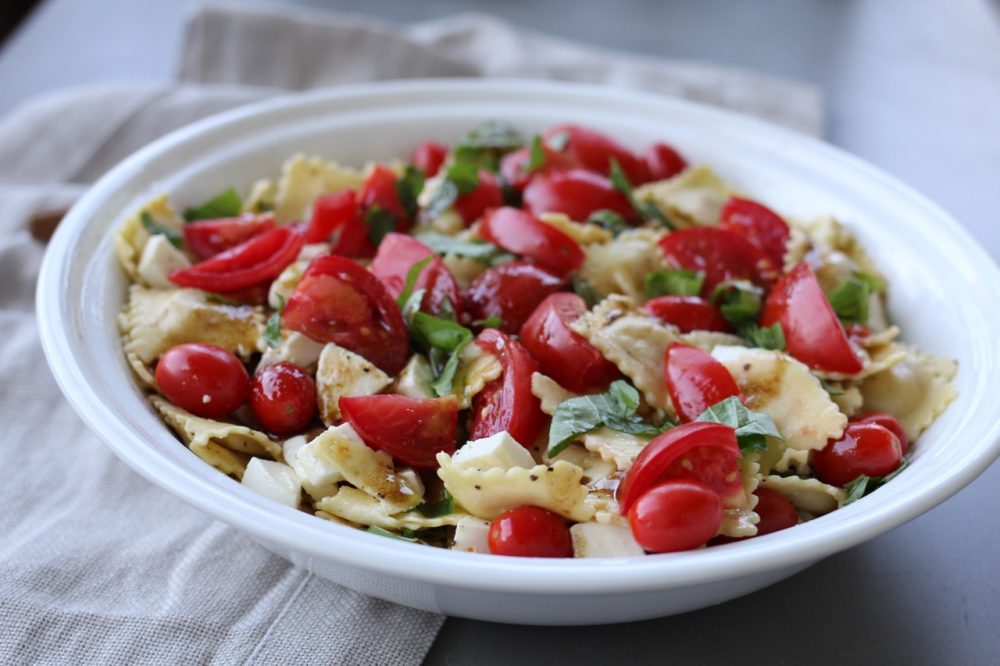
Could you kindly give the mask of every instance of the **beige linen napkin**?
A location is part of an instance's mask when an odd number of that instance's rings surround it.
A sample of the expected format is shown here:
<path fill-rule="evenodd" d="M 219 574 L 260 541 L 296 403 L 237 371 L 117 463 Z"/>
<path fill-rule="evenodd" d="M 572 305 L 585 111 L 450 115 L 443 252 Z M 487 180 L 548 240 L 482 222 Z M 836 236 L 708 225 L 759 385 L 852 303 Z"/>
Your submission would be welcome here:
<path fill-rule="evenodd" d="M 58 391 L 46 367 L 37 337 L 32 293 L 44 247 L 29 234 L 29 221 L 40 212 L 62 209 L 115 162 L 160 135 L 202 116 L 277 93 L 277 88 L 303 88 L 361 80 L 422 76 L 521 74 L 629 84 L 726 104 L 814 131 L 820 126 L 819 97 L 812 89 L 750 75 L 595 51 L 514 29 L 489 17 L 461 17 L 397 28 L 355 17 L 292 16 L 214 8 L 193 15 L 183 50 L 182 78 L 206 84 L 108 86 L 58 93 L 26 105 L 0 122 L 0 418 L 4 428 L 0 451 L 0 663 L 236 663 L 413 664 L 421 661 L 444 618 L 360 595 L 309 574 L 142 480 L 116 459 L 78 419 Z"/>

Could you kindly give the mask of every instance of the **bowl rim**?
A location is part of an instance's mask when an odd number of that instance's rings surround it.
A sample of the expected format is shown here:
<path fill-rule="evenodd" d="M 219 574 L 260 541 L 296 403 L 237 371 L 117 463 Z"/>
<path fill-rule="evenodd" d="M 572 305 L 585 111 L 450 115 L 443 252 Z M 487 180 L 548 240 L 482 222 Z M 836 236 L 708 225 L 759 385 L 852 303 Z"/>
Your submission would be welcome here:
<path fill-rule="evenodd" d="M 215 114 L 167 134 L 126 158 L 96 182 L 66 215 L 49 244 L 38 279 L 36 302 L 40 339 L 51 370 L 64 395 L 86 424 L 126 463 L 150 481 L 192 505 L 264 541 L 319 558 L 402 579 L 480 590 L 564 594 L 621 593 L 692 585 L 745 576 L 820 559 L 903 524 L 950 497 L 982 473 L 1000 454 L 1000 420 L 990 426 L 977 450 L 951 469 L 944 470 L 906 503 L 858 502 L 868 505 L 851 520 L 809 530 L 811 522 L 798 527 L 795 535 L 779 533 L 711 549 L 636 558 L 550 560 L 478 555 L 406 543 L 324 521 L 306 513 L 271 502 L 252 503 L 222 483 L 193 476 L 151 448 L 130 445 L 127 425 L 98 398 L 75 354 L 79 345 L 68 312 L 82 305 L 65 303 L 61 297 L 70 267 L 71 249 L 106 198 L 164 152 L 245 120 L 316 104 L 320 105 L 358 98 L 438 92 L 478 94 L 511 92 L 542 95 L 555 93 L 600 99 L 612 95 L 646 105 L 657 104 L 697 113 L 713 121 L 768 134 L 776 140 L 799 144 L 822 159 L 861 175 L 919 208 L 949 234 L 948 242 L 960 248 L 984 281 L 1000 286 L 1000 271 L 989 256 L 954 219 L 922 195 L 874 167 L 822 141 L 754 118 L 685 100 L 601 85 L 514 79 L 413 79 L 351 85 L 333 89 L 285 95 Z"/>

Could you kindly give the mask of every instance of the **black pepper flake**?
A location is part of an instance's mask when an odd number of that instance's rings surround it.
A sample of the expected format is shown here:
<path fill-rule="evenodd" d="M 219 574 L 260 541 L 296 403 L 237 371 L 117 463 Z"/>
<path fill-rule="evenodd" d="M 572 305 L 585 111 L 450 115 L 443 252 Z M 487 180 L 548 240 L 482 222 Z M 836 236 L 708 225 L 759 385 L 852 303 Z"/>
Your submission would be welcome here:
<path fill-rule="evenodd" d="M 481 490 L 481 486 L 477 484 L 478 485 L 474 485 L 474 488 L 477 490 Z"/>
<path fill-rule="evenodd" d="M 751 367 L 751 364 L 749 363 L 745 363 L 743 366 L 743 370 L 745 371 L 749 371 Z"/>
<path fill-rule="evenodd" d="M 533 474 L 532 473 L 529 477 L 531 481 L 537 481 L 539 477 L 537 475 Z"/>
<path fill-rule="evenodd" d="M 364 373 L 368 373 L 370 372 L 370 368 L 368 367 L 364 367 L 363 370 Z"/>

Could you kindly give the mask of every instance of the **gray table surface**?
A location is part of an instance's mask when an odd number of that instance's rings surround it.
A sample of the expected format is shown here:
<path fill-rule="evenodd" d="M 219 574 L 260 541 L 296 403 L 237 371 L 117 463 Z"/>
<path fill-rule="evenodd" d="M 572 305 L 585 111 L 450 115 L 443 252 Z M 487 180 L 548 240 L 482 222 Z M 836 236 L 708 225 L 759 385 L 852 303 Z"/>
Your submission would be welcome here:
<path fill-rule="evenodd" d="M 1000 255 L 1000 5 L 996 0 L 842 0 L 663 2 L 640 0 L 558 2 L 426 0 L 422 2 L 296 0 L 294 4 L 335 7 L 404 22 L 471 10 L 492 12 L 519 24 L 600 45 L 655 55 L 720 62 L 817 83 L 827 92 L 828 139 L 915 186 L 955 215 L 997 260 Z M 429 664 L 589 663 L 646 662 L 725 664 L 749 662 L 838 664 L 843 663 L 972 664 L 1000 663 L 1000 525 L 1000 465 L 995 465 L 962 493 L 910 523 L 758 593 L 719 606 L 671 618 L 599 628 L 557 628 L 501 625 L 450 618 L 426 659 Z M 31 95 L 61 87 L 115 80 L 170 81 L 177 61 L 184 5 L 183 0 L 48 0 L 0 51 L 0 116 Z"/>

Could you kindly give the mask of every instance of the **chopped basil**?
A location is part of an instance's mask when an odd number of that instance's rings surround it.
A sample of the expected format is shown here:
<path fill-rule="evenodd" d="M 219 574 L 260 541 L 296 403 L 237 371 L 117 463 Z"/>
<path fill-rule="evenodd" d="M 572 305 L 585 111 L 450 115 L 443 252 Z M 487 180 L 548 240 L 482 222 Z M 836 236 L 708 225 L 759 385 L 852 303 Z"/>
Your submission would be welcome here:
<path fill-rule="evenodd" d="M 163 235 L 175 247 L 180 249 L 183 243 L 181 235 L 172 229 L 163 226 L 157 223 L 155 219 L 147 210 L 143 210 L 140 214 L 140 219 L 142 224 L 146 231 L 152 235 Z"/>
<path fill-rule="evenodd" d="M 428 246 L 437 254 L 452 254 L 474 259 L 493 266 L 508 260 L 513 257 L 494 244 L 478 240 L 465 240 L 437 233 L 426 233 L 417 235 L 416 239 Z"/>
<path fill-rule="evenodd" d="M 414 287 L 422 271 L 434 258 L 433 256 L 428 256 L 412 265 L 408 271 L 405 280 L 404 287 L 397 298 L 397 304 L 403 309 L 412 296 Z"/>
<path fill-rule="evenodd" d="M 478 328 L 499 328 L 502 324 L 502 319 L 496 315 L 492 315 L 484 319 L 475 321 L 471 325 Z"/>
<path fill-rule="evenodd" d="M 211 199 L 197 206 L 188 208 L 184 213 L 184 218 L 189 221 L 235 217 L 241 213 L 242 203 L 240 196 L 233 188 L 229 188 Z"/>
<path fill-rule="evenodd" d="M 393 231 L 397 228 L 397 217 L 391 212 L 386 210 L 375 204 L 370 207 L 365 213 L 364 218 L 364 222 L 368 228 L 368 234 L 372 244 L 377 246 L 387 234 Z"/>
<path fill-rule="evenodd" d="M 228 306 L 237 307 L 243 306 L 244 303 L 230 299 L 219 294 L 213 293 L 208 293 L 205 299 L 209 302 Z"/>
<path fill-rule="evenodd" d="M 453 321 L 418 311 L 413 314 L 410 329 L 410 336 L 418 348 L 427 352 L 435 378 L 431 385 L 436 395 L 442 397 L 452 393 L 454 380 L 462 351 L 474 339 L 471 330 Z"/>
<path fill-rule="evenodd" d="M 261 200 L 256 202 L 253 208 L 254 212 L 259 214 L 275 210 L 274 209 L 274 204 L 273 203 Z"/>
<path fill-rule="evenodd" d="M 484 148 L 504 150 L 513 150 L 522 147 L 525 141 L 519 131 L 510 124 L 491 120 L 473 129 L 459 145 L 472 148 Z"/>
<path fill-rule="evenodd" d="M 734 329 L 739 330 L 756 323 L 763 303 L 763 289 L 746 280 L 728 280 L 718 284 L 713 290 L 709 300 L 713 304 L 718 306 L 723 317 Z"/>
<path fill-rule="evenodd" d="M 674 225 L 658 206 L 653 202 L 640 202 L 635 198 L 633 187 L 627 176 L 616 158 L 612 157 L 609 177 L 615 190 L 624 195 L 635 212 L 645 221 L 655 221 L 669 229 L 674 229 Z"/>
<path fill-rule="evenodd" d="M 764 450 L 767 446 L 766 437 L 783 438 L 770 416 L 766 414 L 750 410 L 735 396 L 730 396 L 706 409 L 696 420 L 701 421 L 720 423 L 734 428 L 740 449 L 745 452 Z"/>
<path fill-rule="evenodd" d="M 777 322 L 767 327 L 760 327 L 753 325 L 748 326 L 740 330 L 740 335 L 746 339 L 755 347 L 771 350 L 784 350 L 786 346 L 786 340 L 781 322 Z"/>
<path fill-rule="evenodd" d="M 412 165 L 407 165 L 402 176 L 396 182 L 396 188 L 398 197 L 405 211 L 410 218 L 415 218 L 419 210 L 417 200 L 423 188 L 425 181 L 425 173 L 419 168 Z"/>
<path fill-rule="evenodd" d="M 825 380 L 820 378 L 820 382 L 823 389 L 832 397 L 840 396 L 846 393 L 844 390 L 836 388 Z"/>
<path fill-rule="evenodd" d="M 568 146 L 571 139 L 571 134 L 567 131 L 561 131 L 550 136 L 546 141 L 547 145 L 553 150 L 561 152 L 565 150 Z"/>
<path fill-rule="evenodd" d="M 572 398 L 563 402 L 557 407 L 550 426 L 548 442 L 548 454 L 550 458 L 561 452 L 576 438 L 603 426 L 625 433 L 654 436 L 664 429 L 646 423 L 635 413 L 639 403 L 639 395 L 635 388 L 624 380 L 616 380 L 605 393 Z"/>
<path fill-rule="evenodd" d="M 648 273 L 645 278 L 645 288 L 647 296 L 651 298 L 666 295 L 697 296 L 701 291 L 704 280 L 704 273 L 700 271 L 693 271 L 685 269 L 665 269 Z"/>
<path fill-rule="evenodd" d="M 574 278 L 572 281 L 572 290 L 583 299 L 588 309 L 593 307 L 603 300 L 602 296 L 591 283 L 581 278 Z"/>
<path fill-rule="evenodd" d="M 454 161 L 445 168 L 444 180 L 428 205 L 425 214 L 432 219 L 441 215 L 453 205 L 459 196 L 471 192 L 479 185 L 479 165 L 473 162 Z"/>
<path fill-rule="evenodd" d="M 278 307 L 274 313 L 269 317 L 266 323 L 263 337 L 267 346 L 271 348 L 277 348 L 281 342 L 281 316 L 285 303 L 285 297 L 279 294 L 278 297 Z"/>
<path fill-rule="evenodd" d="M 378 535 L 412 543 L 421 543 L 420 540 L 410 536 L 406 536 L 389 531 L 377 526 L 372 525 L 367 528 L 367 532 Z"/>
<path fill-rule="evenodd" d="M 883 477 L 872 477 L 865 475 L 860 476 L 844 486 L 845 498 L 840 504 L 841 507 L 846 506 L 856 501 L 865 495 L 873 491 L 889 482 L 901 473 L 909 464 L 909 460 L 904 458 L 897 469 Z"/>
<path fill-rule="evenodd" d="M 429 503 L 424 503 L 416 507 L 416 510 L 424 516 L 429 518 L 438 517 L 454 513 L 455 509 L 455 501 L 446 488 L 440 501 Z"/>
<path fill-rule="evenodd" d="M 623 218 L 617 213 L 613 211 L 605 209 L 601 209 L 594 212 L 587 218 L 586 223 L 598 226 L 610 232 L 616 237 L 621 233 L 630 228 Z"/>
<path fill-rule="evenodd" d="M 846 323 L 866 323 L 869 315 L 868 309 L 871 295 L 884 288 L 883 284 L 874 277 L 859 271 L 855 271 L 850 278 L 846 279 L 826 294 L 831 306 L 839 318 Z"/>
<path fill-rule="evenodd" d="M 530 173 L 542 168 L 546 162 L 546 156 L 540 135 L 535 135 L 531 143 L 528 162 L 523 167 L 523 171 Z"/>

